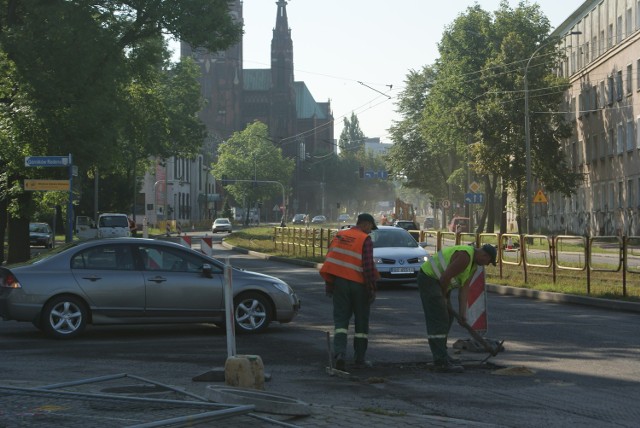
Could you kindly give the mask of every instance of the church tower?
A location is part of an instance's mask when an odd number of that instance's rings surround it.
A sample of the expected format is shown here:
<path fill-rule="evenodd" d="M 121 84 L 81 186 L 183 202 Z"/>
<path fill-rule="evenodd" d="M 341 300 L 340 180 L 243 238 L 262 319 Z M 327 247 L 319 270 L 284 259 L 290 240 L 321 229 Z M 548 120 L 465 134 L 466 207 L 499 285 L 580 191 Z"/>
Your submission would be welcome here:
<path fill-rule="evenodd" d="M 239 43 L 232 45 L 226 50 L 212 53 L 200 48 L 194 50 L 187 43 L 181 42 L 181 56 L 191 56 L 201 66 L 201 75 L 200 79 L 201 91 L 205 104 L 199 114 L 211 137 L 216 140 L 226 139 L 234 132 L 242 128 L 242 99 L 243 81 L 242 38 Z M 243 21 L 242 0 L 236 0 L 229 3 L 229 13 L 237 23 Z"/>
<path fill-rule="evenodd" d="M 281 145 L 284 156 L 291 157 L 296 156 L 297 146 L 294 139 L 296 132 L 296 98 L 294 88 L 293 55 L 293 44 L 288 23 L 286 8 L 287 0 L 277 0 L 277 11 L 276 24 L 271 45 L 271 66 L 270 111 L 269 126 L 271 135 L 276 145 Z"/>

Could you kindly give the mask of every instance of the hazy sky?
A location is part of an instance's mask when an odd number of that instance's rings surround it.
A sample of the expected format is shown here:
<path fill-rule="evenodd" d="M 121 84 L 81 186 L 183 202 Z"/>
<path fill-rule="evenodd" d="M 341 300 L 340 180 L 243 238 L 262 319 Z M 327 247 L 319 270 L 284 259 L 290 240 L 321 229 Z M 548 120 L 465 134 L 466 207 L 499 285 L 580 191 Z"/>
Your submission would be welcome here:
<path fill-rule="evenodd" d="M 395 103 L 409 70 L 419 70 L 426 65 L 433 64 L 438 55 L 437 44 L 445 27 L 451 24 L 457 16 L 476 3 L 489 12 L 497 10 L 501 0 L 481 0 L 477 1 L 449 0 L 444 2 L 428 0 L 289 0 L 286 8 L 293 42 L 294 56 L 294 77 L 296 81 L 304 81 L 318 103 L 330 100 L 335 120 L 335 139 L 339 138 L 344 117 L 350 117 L 353 111 L 358 117 L 361 128 L 367 137 L 380 137 L 382 142 L 390 142 L 387 131 L 393 120 L 400 120 L 395 111 Z M 244 68 L 268 68 L 270 63 L 270 50 L 277 9 L 276 0 L 243 0 L 244 22 Z M 583 0 L 539 0 L 538 3 L 554 29 L 582 4 Z M 510 7 L 516 7 L 519 0 L 509 0 Z M 389 95 L 391 99 L 375 91 Z"/>

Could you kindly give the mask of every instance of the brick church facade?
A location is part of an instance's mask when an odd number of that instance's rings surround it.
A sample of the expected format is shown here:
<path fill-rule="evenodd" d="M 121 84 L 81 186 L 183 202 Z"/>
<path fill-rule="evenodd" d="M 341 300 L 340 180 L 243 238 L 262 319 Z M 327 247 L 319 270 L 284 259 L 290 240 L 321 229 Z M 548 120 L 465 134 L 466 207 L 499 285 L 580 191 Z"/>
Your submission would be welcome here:
<path fill-rule="evenodd" d="M 305 83 L 294 79 L 293 41 L 288 23 L 286 0 L 278 0 L 276 17 L 271 44 L 271 69 L 244 69 L 243 64 L 243 45 L 242 41 L 223 52 L 213 53 L 198 49 L 193 49 L 185 43 L 181 43 L 181 56 L 191 56 L 200 65 L 202 72 L 200 80 L 202 95 L 205 101 L 200 117 L 207 129 L 209 137 L 205 143 L 205 161 L 215 161 L 217 146 L 235 132 L 243 130 L 247 125 L 257 120 L 267 124 L 272 142 L 282 149 L 284 156 L 296 159 L 296 170 L 291 183 L 294 192 L 289 196 L 289 211 L 315 211 L 319 209 L 313 196 L 313 186 L 320 186 L 313 177 L 306 177 L 304 163 L 315 156 L 335 152 L 334 133 L 334 119 L 329 102 L 316 102 Z M 230 11 L 236 20 L 242 21 L 243 2 L 237 0 L 230 3 Z"/>

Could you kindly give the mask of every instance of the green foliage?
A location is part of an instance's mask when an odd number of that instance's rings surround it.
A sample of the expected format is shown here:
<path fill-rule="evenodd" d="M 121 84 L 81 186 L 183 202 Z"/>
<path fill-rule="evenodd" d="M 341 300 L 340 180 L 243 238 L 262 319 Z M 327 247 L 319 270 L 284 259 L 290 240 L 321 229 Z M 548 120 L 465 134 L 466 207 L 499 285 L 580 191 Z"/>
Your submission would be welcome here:
<path fill-rule="evenodd" d="M 267 126 L 257 121 L 247 126 L 243 131 L 234 133 L 228 140 L 220 145 L 218 151 L 218 159 L 213 168 L 214 176 L 219 177 L 225 177 L 230 180 L 246 180 L 233 183 L 222 183 L 226 191 L 233 196 L 236 201 L 262 201 L 270 199 L 281 199 L 282 187 L 275 183 L 260 183 L 260 181 L 272 181 L 282 183 L 286 187 L 291 179 L 294 167 L 294 160 L 283 157 L 281 149 L 275 146 L 269 138 Z"/>
<path fill-rule="evenodd" d="M 519 200 L 525 186 L 525 166 L 523 77 L 526 69 L 531 96 L 530 110 L 537 113 L 531 115 L 531 154 L 533 175 L 550 191 L 560 191 L 568 194 L 574 191 L 579 177 L 569 169 L 561 149 L 563 140 L 570 136 L 571 128 L 559 111 L 568 82 L 556 76 L 555 69 L 559 56 L 553 40 L 549 40 L 550 25 L 537 4 L 522 2 L 512 9 L 507 2 L 502 2 L 493 16 L 478 5 L 471 6 L 445 30 L 439 45 L 440 57 L 434 65 L 423 68 L 422 72 L 410 71 L 398 104 L 402 119 L 390 129 L 394 144 L 389 157 L 389 166 L 396 173 L 406 177 L 406 185 L 420 189 L 438 198 L 446 196 L 455 201 L 462 201 L 470 173 L 483 185 L 487 202 L 483 216 L 490 228 L 495 224 L 494 211 L 498 183 L 504 183 L 503 191 L 511 190 Z M 527 70 L 526 65 L 531 58 L 531 65 Z"/>
<path fill-rule="evenodd" d="M 359 123 L 357 116 L 352 112 L 351 118 L 349 119 L 345 117 L 343 123 L 344 125 L 338 142 L 340 150 L 340 156 L 346 158 L 362 158 L 364 154 L 364 145 L 365 135 L 361 129 Z"/>
<path fill-rule="evenodd" d="M 66 179 L 65 168 L 24 168 L 24 156 L 65 156 L 70 153 L 79 171 L 78 181 L 89 185 L 98 168 L 101 181 L 119 207 L 130 206 L 136 191 L 136 175 L 144 173 L 149 156 L 192 156 L 203 142 L 204 128 L 197 118 L 201 103 L 196 64 L 187 61 L 171 67 L 164 35 L 169 34 L 191 45 L 215 51 L 223 49 L 240 39 L 243 24 L 229 14 L 229 2 L 225 0 L 167 0 L 162 2 L 143 0 L 122 1 L 102 0 L 87 2 L 24 0 L 0 3 L 0 159 L 0 210 L 9 210 L 9 221 L 32 216 L 31 194 L 22 194 L 20 186 L 24 178 Z M 78 195 L 92 195 L 91 188 L 84 186 Z M 28 247 L 28 240 L 25 236 L 13 242 L 23 242 Z M 20 232 L 28 233 L 21 222 Z M 4 241 L 0 233 L 0 247 Z"/>

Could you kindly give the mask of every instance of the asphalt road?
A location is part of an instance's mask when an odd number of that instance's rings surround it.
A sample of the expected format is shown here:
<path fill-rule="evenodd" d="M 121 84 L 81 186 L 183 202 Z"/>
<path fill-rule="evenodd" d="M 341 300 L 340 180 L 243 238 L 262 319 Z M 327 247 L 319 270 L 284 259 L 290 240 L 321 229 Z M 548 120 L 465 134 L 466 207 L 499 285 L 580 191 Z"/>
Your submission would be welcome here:
<path fill-rule="evenodd" d="M 445 416 L 503 426 L 531 427 L 550 426 L 636 426 L 640 417 L 640 321 L 638 314 L 577 305 L 568 305 L 493 294 L 488 295 L 489 338 L 505 341 L 505 351 L 481 364 L 486 354 L 463 351 L 460 355 L 466 367 L 465 374 L 442 374 L 431 371 L 423 314 L 415 284 L 381 289 L 372 311 L 368 358 L 374 363 L 374 368 L 352 373 L 351 380 L 326 376 L 325 369 L 327 363 L 326 332 L 331 330 L 331 302 L 324 294 L 324 287 L 316 270 L 232 252 L 214 243 L 215 256 L 229 259 L 234 266 L 278 276 L 294 287 L 303 302 L 299 316 L 290 324 L 272 324 L 267 334 L 237 337 L 237 354 L 260 355 L 270 379 L 266 387 L 269 391 L 296 397 L 310 403 Z M 89 327 L 83 337 L 70 341 L 49 340 L 28 323 L 0 322 L 0 384 L 34 386 L 121 373 L 128 373 L 183 388 L 197 394 L 205 393 L 207 382 L 193 382 L 193 377 L 224 367 L 227 355 L 225 331 L 210 325 L 134 326 Z M 454 325 L 449 344 L 469 336 L 462 328 Z M 218 235 L 213 238 L 218 242 L 224 236 Z"/>

